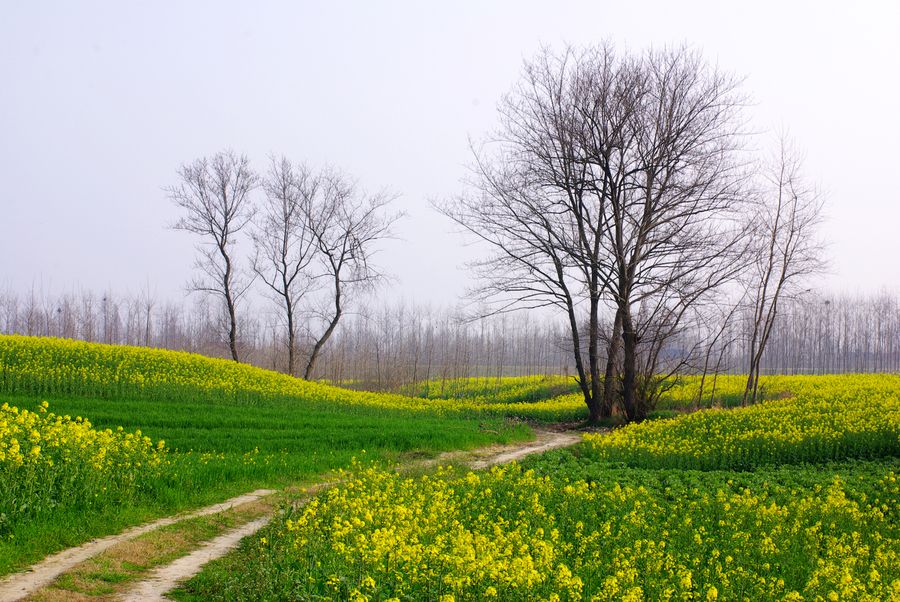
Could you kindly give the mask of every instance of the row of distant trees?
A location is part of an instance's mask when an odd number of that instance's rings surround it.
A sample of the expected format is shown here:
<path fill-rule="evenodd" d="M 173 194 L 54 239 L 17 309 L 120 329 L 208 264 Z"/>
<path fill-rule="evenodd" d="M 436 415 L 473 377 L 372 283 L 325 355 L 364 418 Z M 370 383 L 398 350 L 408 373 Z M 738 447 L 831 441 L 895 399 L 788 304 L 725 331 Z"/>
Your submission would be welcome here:
<path fill-rule="evenodd" d="M 396 390 L 420 380 L 484 376 L 575 374 L 565 323 L 515 314 L 494 316 L 474 320 L 466 319 L 457 311 L 400 305 L 369 308 L 362 306 L 349 313 L 321 355 L 313 377 L 364 388 Z M 217 357 L 230 357 L 228 341 L 223 337 L 222 311 L 208 298 L 197 298 L 194 304 L 163 302 L 146 293 L 131 295 L 83 293 L 54 295 L 32 291 L 26 294 L 0 291 L 0 333 L 48 336 L 189 351 Z M 871 295 L 812 295 L 788 300 L 780 313 L 761 363 L 762 373 L 900 372 L 900 297 L 884 292 Z M 752 315 L 750 307 L 735 313 L 721 312 L 721 323 L 703 325 L 704 331 L 685 331 L 664 350 L 663 367 L 693 374 L 744 373 L 749 362 Z M 287 371 L 289 361 L 281 319 L 277 313 L 247 309 L 248 319 L 239 322 L 238 342 L 246 361 L 272 370 Z M 301 336 L 300 353 L 308 353 L 313 337 Z M 720 335 L 711 345 L 709 331 Z"/>
<path fill-rule="evenodd" d="M 571 356 L 560 343 L 563 334 L 553 321 L 534 320 L 526 316 L 494 316 L 471 320 L 458 311 L 405 305 L 381 306 L 360 303 L 346 315 L 321 354 L 312 377 L 363 388 L 395 390 L 423 380 L 459 378 L 473 376 L 495 377 L 515 375 L 562 374 L 570 372 Z M 24 294 L 0 290 L 0 333 L 58 337 L 105 343 L 153 347 L 193 352 L 216 357 L 230 357 L 229 326 L 216 299 L 206 296 L 196 297 L 193 303 L 162 302 L 146 292 L 133 295 L 97 294 L 90 292 L 54 295 L 34 291 Z M 271 308 L 259 307 L 259 299 L 255 308 L 247 304 L 237 325 L 236 340 L 244 361 L 269 369 L 290 372 L 290 360 L 282 315 Z M 302 329 L 298 332 L 297 354 L 309 354 L 317 336 Z"/>

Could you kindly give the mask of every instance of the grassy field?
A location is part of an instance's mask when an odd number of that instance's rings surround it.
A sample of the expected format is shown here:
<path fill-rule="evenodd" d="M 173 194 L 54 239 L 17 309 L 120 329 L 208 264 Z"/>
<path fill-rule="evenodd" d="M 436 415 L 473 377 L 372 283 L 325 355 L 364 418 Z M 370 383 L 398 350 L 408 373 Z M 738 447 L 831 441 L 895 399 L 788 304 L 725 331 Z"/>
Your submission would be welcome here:
<path fill-rule="evenodd" d="M 607 435 L 589 436 L 580 447 L 480 473 L 448 468 L 416 478 L 360 465 L 347 483 L 328 491 L 244 543 L 239 551 L 214 563 L 176 594 L 182 600 L 529 600 L 900 600 L 900 376 L 877 375 L 788 379 L 793 397 L 741 410 L 716 410 L 632 426 Z"/>
<path fill-rule="evenodd" d="M 0 575 L 22 567 L 53 551 L 161 515 L 215 501 L 262 486 L 277 487 L 309 481 L 330 470 L 348 465 L 354 456 L 383 461 L 530 438 L 530 429 L 495 415 L 467 414 L 431 406 L 419 399 L 347 391 L 229 362 L 189 354 L 46 339 L 4 336 L 0 338 L 0 403 L 8 404 L 0 415 Z M 126 439 L 140 442 L 146 456 L 122 454 Z M 114 477 L 132 475 L 119 486 Z"/>

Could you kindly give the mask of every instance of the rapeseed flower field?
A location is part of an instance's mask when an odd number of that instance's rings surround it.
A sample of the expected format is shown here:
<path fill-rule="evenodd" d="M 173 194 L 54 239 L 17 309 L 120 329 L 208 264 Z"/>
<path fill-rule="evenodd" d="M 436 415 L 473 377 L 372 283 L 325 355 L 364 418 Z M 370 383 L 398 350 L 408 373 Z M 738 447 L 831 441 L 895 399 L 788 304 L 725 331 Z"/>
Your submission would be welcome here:
<path fill-rule="evenodd" d="M 343 482 L 277 521 L 230 559 L 223 560 L 184 586 L 179 599 L 249 600 L 304 599 L 375 601 L 422 600 L 466 601 L 475 600 L 900 600 L 900 412 L 900 378 L 890 375 L 784 378 L 792 396 L 745 409 L 708 411 L 626 427 L 609 434 L 587 435 L 582 446 L 480 473 L 447 467 L 416 478 L 364 465 L 342 475 Z"/>
<path fill-rule="evenodd" d="M 486 404 L 504 404 L 524 402 L 534 402 L 546 400 L 577 392 L 579 387 L 573 378 L 564 376 L 533 375 L 514 377 L 477 377 L 427 380 L 405 388 L 404 393 L 411 396 L 432 399 L 459 399 L 474 400 Z"/>
<path fill-rule="evenodd" d="M 306 380 L 232 361 L 167 350 L 91 343 L 62 339 L 0 335 L 0 393 L 23 396 L 152 399 L 163 397 L 170 401 L 232 403 L 253 407 L 272 402 L 299 402 L 327 407 L 336 406 L 352 412 L 354 408 L 417 411 L 435 415 L 456 414 L 527 417 L 537 419 L 579 418 L 585 415 L 584 403 L 579 395 L 555 395 L 574 390 L 574 381 L 561 377 L 530 377 L 497 379 L 463 379 L 445 383 L 442 395 L 436 380 L 404 395 L 352 390 Z"/>
<path fill-rule="evenodd" d="M 426 383 L 401 395 L 352 391 L 193 354 L 24 337 L 0 337 L 0 442 L 0 570 L 7 571 L 58 547 L 55 538 L 76 542 L 138 520 L 266 484 L 290 483 L 336 468 L 341 484 L 286 512 L 236 554 L 213 565 L 175 595 L 185 600 L 306 599 L 373 601 L 426 600 L 900 600 L 900 375 L 765 376 L 766 402 L 749 408 L 704 410 L 588 435 L 579 447 L 481 473 L 447 467 L 415 478 L 377 467 L 406 451 L 450 449 L 526 437 L 528 431 L 502 421 L 508 416 L 547 421 L 584 417 L 584 403 L 569 378 L 466 379 Z M 660 404 L 671 411 L 698 407 L 699 379 L 689 376 L 676 381 Z M 742 376 L 719 376 L 716 389 L 728 400 L 740 396 Z M 372 459 L 345 470 L 354 455 Z M 76 515 L 88 526 L 71 525 Z"/>
<path fill-rule="evenodd" d="M 193 591 L 211 599 L 460 600 L 894 600 L 900 593 L 900 528 L 898 464 L 894 461 L 887 470 L 870 463 L 840 465 L 826 475 L 792 475 L 788 472 L 691 474 L 651 471 L 599 473 L 596 481 L 567 478 L 557 467 L 551 475 L 513 465 L 480 473 L 445 470 L 416 479 L 374 469 L 362 469 L 343 485 L 321 495 L 246 546 L 240 577 L 223 568 L 207 578 L 216 587 L 203 590 L 204 580 L 193 583 Z"/>

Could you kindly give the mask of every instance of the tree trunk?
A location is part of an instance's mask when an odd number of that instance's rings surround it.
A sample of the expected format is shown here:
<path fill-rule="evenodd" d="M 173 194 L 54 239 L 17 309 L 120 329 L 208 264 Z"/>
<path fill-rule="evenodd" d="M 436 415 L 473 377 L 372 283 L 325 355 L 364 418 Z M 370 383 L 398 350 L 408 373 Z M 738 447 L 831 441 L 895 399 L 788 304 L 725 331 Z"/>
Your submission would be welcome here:
<path fill-rule="evenodd" d="M 222 283 L 224 295 L 229 322 L 229 329 L 228 342 L 232 358 L 235 362 L 239 362 L 236 340 L 237 329 L 236 326 L 236 314 L 235 303 L 231 289 L 232 281 L 232 264 L 225 245 L 224 241 L 219 243 L 219 250 L 225 262 L 225 270 Z"/>
<path fill-rule="evenodd" d="M 293 308 L 290 300 L 288 297 L 286 300 L 287 312 L 286 310 L 288 337 L 288 374 L 295 377 L 295 361 L 296 341 L 293 314 Z"/>
<path fill-rule="evenodd" d="M 617 309 L 614 321 L 613 330 L 608 346 L 606 367 L 603 385 L 603 411 L 606 412 L 607 416 L 611 416 L 614 405 L 615 387 L 615 367 L 617 358 L 619 351 L 619 340 L 621 336 L 622 326 L 622 316 L 621 311 Z"/>
<path fill-rule="evenodd" d="M 335 275 L 335 313 L 324 333 L 316 342 L 310 355 L 304 374 L 304 379 L 308 380 L 310 379 L 317 359 L 323 347 L 330 337 L 335 329 L 342 314 L 341 283 L 339 277 Z"/>
<path fill-rule="evenodd" d="M 606 404 L 602 403 L 599 364 L 599 294 L 592 294 L 590 301 L 589 336 L 589 346 L 588 344 L 591 400 L 589 407 L 591 411 L 591 422 L 594 423 L 601 419 L 610 417 L 610 413 L 607 409 Z"/>
<path fill-rule="evenodd" d="M 623 308 L 622 325 L 623 353 L 623 369 L 622 390 L 623 404 L 627 420 L 632 421 L 640 420 L 644 418 L 636 393 L 636 358 L 637 336 L 629 310 Z"/>
<path fill-rule="evenodd" d="M 567 287 L 561 286 L 565 295 L 567 312 L 568 316 L 576 370 L 578 374 L 578 383 L 589 411 L 589 420 L 592 424 L 598 422 L 600 418 L 600 411 L 596 402 L 596 398 L 592 397 L 591 390 L 587 383 L 585 371 L 581 354 L 581 345 L 577 319 L 574 308 L 574 304 Z M 556 265 L 559 282 L 563 283 L 562 269 L 558 261 Z"/>

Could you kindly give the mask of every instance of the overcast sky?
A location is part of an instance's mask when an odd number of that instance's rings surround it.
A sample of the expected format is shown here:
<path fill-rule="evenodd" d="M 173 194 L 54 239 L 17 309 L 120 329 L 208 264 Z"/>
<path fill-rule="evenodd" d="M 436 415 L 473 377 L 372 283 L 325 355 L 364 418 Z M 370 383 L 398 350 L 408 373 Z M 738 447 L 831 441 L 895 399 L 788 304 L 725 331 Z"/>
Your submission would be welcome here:
<path fill-rule="evenodd" d="M 786 127 L 807 154 L 807 170 L 828 193 L 826 225 L 833 271 L 821 286 L 840 291 L 900 290 L 900 110 L 900 2 L 482 2 L 52 2 L 6 0 L 0 10 L 0 286 L 24 290 L 33 284 L 56 291 L 79 287 L 137 292 L 146 283 L 161 297 L 179 299 L 192 268 L 193 242 L 188 234 L 166 229 L 177 214 L 161 188 L 174 183 L 179 164 L 228 147 L 247 154 L 261 170 L 272 152 L 316 165 L 333 164 L 351 173 L 370 189 L 388 187 L 400 195 L 398 206 L 410 215 L 397 228 L 402 240 L 388 244 L 379 259 L 399 280 L 385 296 L 435 304 L 452 304 L 470 283 L 462 264 L 475 252 L 428 203 L 460 192 L 469 159 L 468 139 L 483 137 L 496 123 L 496 101 L 517 79 L 524 60 L 542 45 L 589 44 L 608 39 L 632 49 L 684 41 L 702 50 L 710 61 L 747 78 L 744 90 L 756 100 L 751 114 L 760 128 Z"/>

